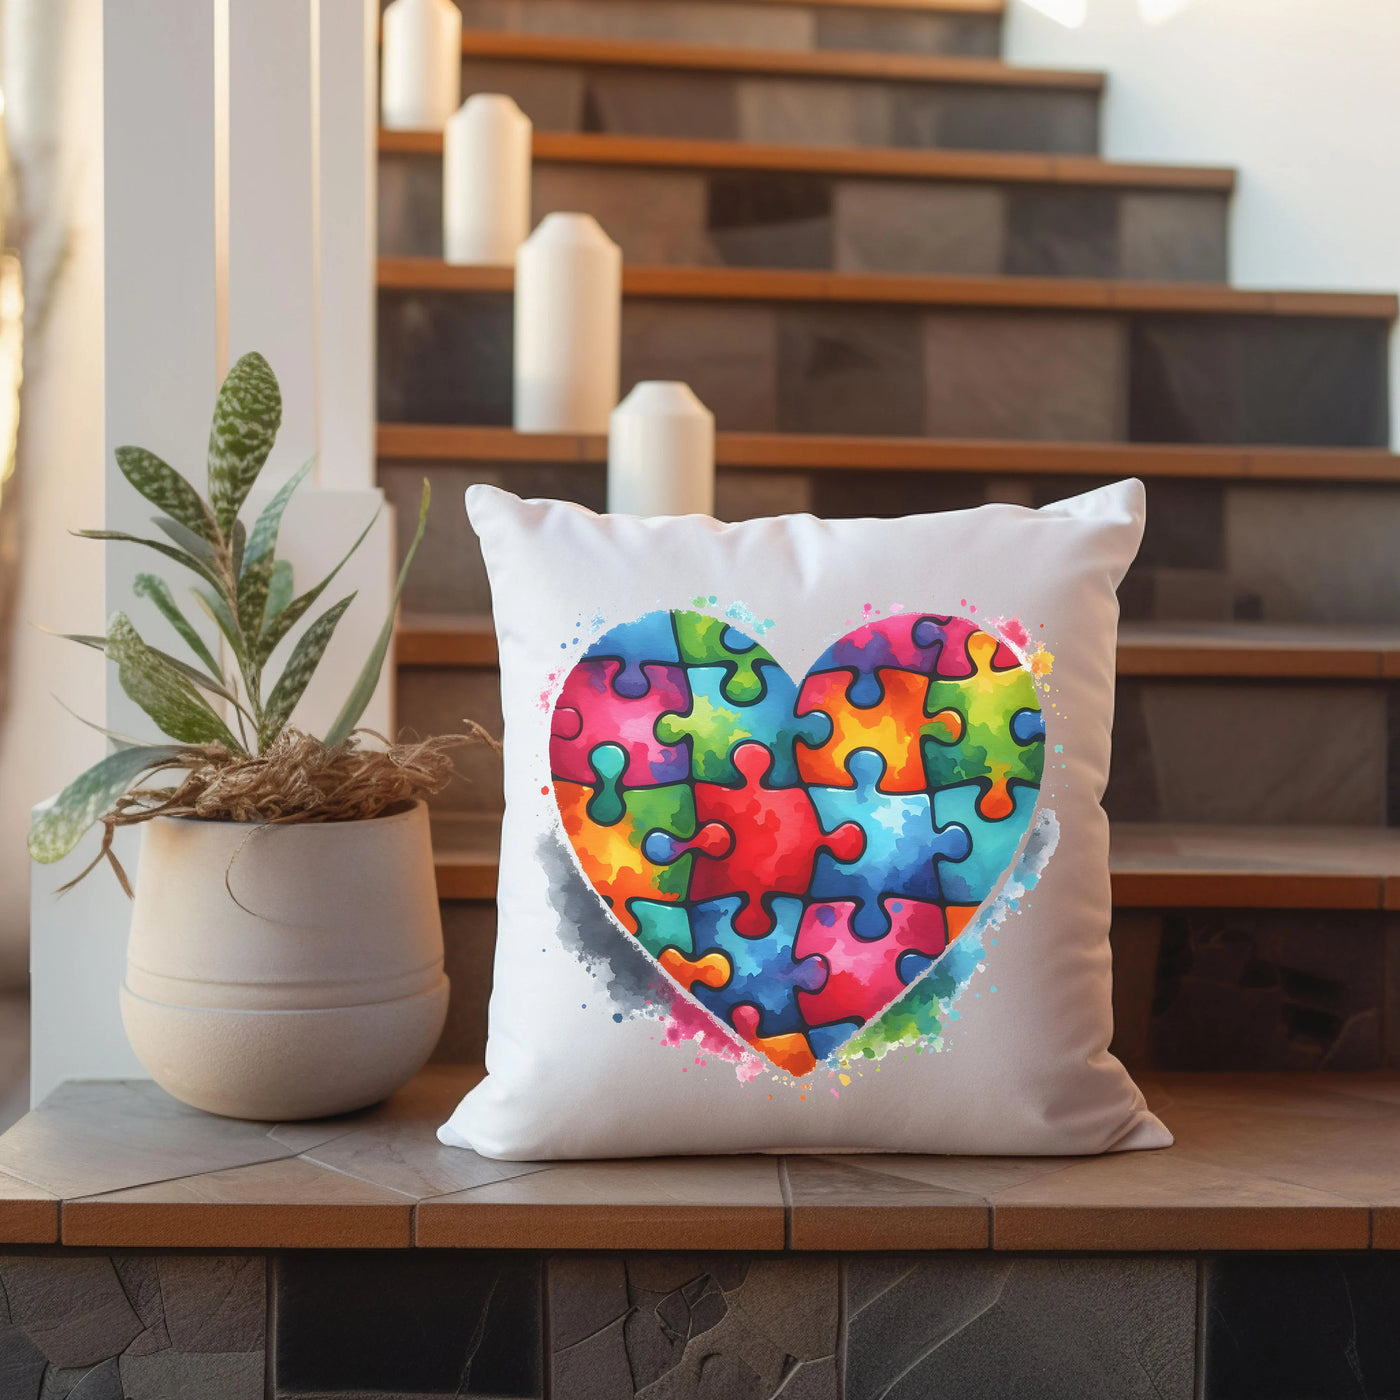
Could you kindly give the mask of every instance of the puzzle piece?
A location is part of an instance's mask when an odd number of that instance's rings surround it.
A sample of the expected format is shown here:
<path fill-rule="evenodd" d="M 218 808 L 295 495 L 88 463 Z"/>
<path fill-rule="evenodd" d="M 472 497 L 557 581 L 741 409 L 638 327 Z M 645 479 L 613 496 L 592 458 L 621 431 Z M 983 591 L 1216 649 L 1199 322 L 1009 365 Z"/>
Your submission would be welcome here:
<path fill-rule="evenodd" d="M 655 736 L 656 721 L 663 712 L 689 709 L 690 697 L 683 668 L 648 664 L 642 668 L 651 680 L 649 692 L 639 697 L 620 695 L 612 685 L 622 666 L 616 659 L 581 660 L 567 677 L 552 717 L 550 759 L 552 776 L 579 783 L 596 782 L 589 757 L 598 745 L 613 743 L 621 746 L 629 757 L 623 778 L 626 787 L 660 786 L 689 779 L 691 757 L 684 746 L 667 746 Z"/>
<path fill-rule="evenodd" d="M 670 614 L 664 611 L 654 611 L 632 622 L 617 625 L 595 641 L 584 654 L 585 660 L 615 659 L 621 664 L 613 683 L 618 694 L 630 698 L 639 698 L 649 692 L 652 681 L 646 670 L 647 663 L 680 666 L 681 660 Z"/>
<path fill-rule="evenodd" d="M 624 794 L 624 811 L 618 822 L 605 824 L 592 820 L 587 809 L 595 794 L 592 787 L 556 779 L 554 788 L 563 823 L 584 872 L 596 891 L 606 899 L 619 922 L 633 935 L 639 932 L 637 918 L 628 905 L 635 899 L 667 903 L 685 899 L 694 858 L 685 850 L 672 863 L 656 863 L 643 850 L 648 836 L 662 830 L 684 842 L 697 836 L 694 796 L 689 784 L 627 789 Z"/>
<path fill-rule="evenodd" d="M 967 836 L 970 848 L 966 856 L 941 859 L 938 874 L 944 898 L 954 905 L 979 905 L 985 901 L 1012 863 L 1031 820 L 1039 794 L 1037 787 L 1017 785 L 1011 788 L 1012 814 L 989 822 L 982 814 L 982 789 L 978 783 L 969 783 L 941 789 L 933 793 L 933 817 L 940 831 L 962 829 Z"/>
<path fill-rule="evenodd" d="M 734 1012 L 734 1025 L 737 1032 L 752 1048 L 798 1080 L 811 1073 L 817 1062 L 806 1037 L 798 1033 L 782 1034 L 771 1037 L 760 1036 L 758 1029 L 761 1014 L 756 1006 L 737 1006 Z"/>
<path fill-rule="evenodd" d="M 816 747 L 804 740 L 795 750 L 800 777 L 810 785 L 837 787 L 854 786 L 846 766 L 857 749 L 871 749 L 883 756 L 887 766 L 880 787 L 887 792 L 923 792 L 926 783 L 921 744 L 926 735 L 950 743 L 957 739 L 962 722 L 955 712 L 925 713 L 931 686 L 927 675 L 896 669 L 882 669 L 877 673 L 882 690 L 878 705 L 856 706 L 848 693 L 857 680 L 853 672 L 845 670 L 810 673 L 804 682 L 797 707 L 798 716 L 819 712 L 826 714 L 832 722 L 832 738 Z"/>
<path fill-rule="evenodd" d="M 761 697 L 765 683 L 756 666 L 761 661 L 776 665 L 771 656 L 755 642 L 720 619 L 689 611 L 677 611 L 672 614 L 681 662 L 688 667 L 719 666 L 725 673 L 721 688 L 724 698 L 732 704 L 751 704 Z"/>
<path fill-rule="evenodd" d="M 590 819 L 601 825 L 612 825 L 621 820 L 625 812 L 625 804 L 621 783 L 628 761 L 628 755 L 621 746 L 614 744 L 600 744 L 588 754 L 589 765 L 595 775 L 594 794 L 590 800 L 587 809 Z"/>
<path fill-rule="evenodd" d="M 907 984 L 900 972 L 904 954 L 916 953 L 931 961 L 940 956 L 946 947 L 946 924 L 940 906 L 913 900 L 887 898 L 883 901 L 891 929 L 884 937 L 871 941 L 858 937 L 851 923 L 857 907 L 849 900 L 815 904 L 806 909 L 795 946 L 796 957 L 819 956 L 826 964 L 828 976 L 818 992 L 798 991 L 798 1004 L 808 1024 L 814 1026 L 854 1020 L 864 1025 L 903 993 Z"/>
<path fill-rule="evenodd" d="M 741 900 L 737 896 L 694 904 L 690 909 L 696 959 L 721 955 L 732 972 L 728 981 L 690 989 L 706 1008 L 732 1025 L 733 1008 L 742 1003 L 758 1008 L 760 1032 L 766 1037 L 803 1031 L 805 1026 L 794 996 L 798 990 L 817 991 L 825 980 L 826 970 L 817 958 L 795 959 L 793 949 L 804 907 L 800 899 L 781 897 L 772 900 L 773 930 L 760 938 L 746 937 L 735 929 L 735 917 L 741 910 Z"/>
<path fill-rule="evenodd" d="M 688 907 L 681 903 L 662 903 L 647 899 L 635 898 L 630 901 L 630 910 L 637 926 L 634 934 L 645 950 L 660 962 L 663 953 L 669 950 L 688 958 L 693 956 L 695 952 Z"/>
<path fill-rule="evenodd" d="M 860 1022 L 850 1020 L 819 1026 L 809 1027 L 805 1034 L 817 1061 L 825 1060 L 860 1029 Z"/>
<path fill-rule="evenodd" d="M 846 821 L 857 823 L 864 833 L 864 848 L 854 861 L 838 862 L 825 852 L 816 858 L 811 886 L 812 896 L 822 900 L 855 900 L 857 905 L 852 926 L 859 938 L 875 939 L 889 933 L 890 926 L 880 899 L 885 895 L 941 903 L 937 857 L 960 859 L 971 850 L 967 832 L 958 826 L 936 832 L 928 793 L 887 793 L 878 784 L 885 770 L 885 759 L 873 750 L 859 749 L 852 754 L 847 765 L 856 785 L 851 788 L 812 787 L 809 792 L 823 826 L 834 829 Z"/>
<path fill-rule="evenodd" d="M 967 655 L 967 640 L 978 628 L 968 619 L 908 613 L 883 618 L 852 631 L 829 647 L 811 668 L 813 672 L 847 669 L 856 673 L 848 695 L 854 705 L 865 708 L 879 704 L 885 690 L 878 672 L 886 668 L 954 678 L 972 675 L 973 667 Z"/>
<path fill-rule="evenodd" d="M 737 932 L 749 938 L 761 937 L 772 929 L 772 916 L 761 902 L 769 894 L 805 895 L 809 889 L 815 859 L 822 849 L 847 862 L 859 856 L 864 839 L 860 828 L 849 821 L 828 832 L 823 830 L 808 792 L 802 787 L 778 788 L 767 785 L 774 756 L 759 744 L 739 744 L 733 756 L 744 785 L 734 788 L 705 783 L 694 784 L 695 808 L 699 823 L 720 823 L 733 833 L 733 846 L 723 858 L 697 860 L 690 881 L 690 899 L 696 901 L 743 895 L 744 903 L 733 920 Z"/>
<path fill-rule="evenodd" d="M 825 715 L 796 716 L 797 687 L 776 662 L 755 662 L 754 673 L 762 684 L 761 694 L 748 703 L 735 703 L 725 696 L 727 672 L 719 666 L 693 666 L 688 673 L 690 703 L 686 712 L 661 716 L 654 729 L 660 743 L 688 746 L 691 754 L 691 776 L 697 781 L 736 785 L 742 781 L 733 762 L 733 750 L 741 743 L 751 741 L 761 743 L 774 754 L 773 786 L 794 786 L 800 782 L 794 748 L 799 739 L 810 745 L 822 745 L 831 736 L 831 722 Z"/>
<path fill-rule="evenodd" d="M 731 975 L 729 962 L 720 952 L 710 953 L 698 959 L 688 959 L 672 947 L 663 950 L 658 959 L 663 969 L 674 981 L 695 995 L 697 987 L 716 988 L 725 985 Z"/>
<path fill-rule="evenodd" d="M 962 720 L 958 731 L 950 735 L 932 729 L 921 738 L 928 788 L 935 790 L 974 780 L 982 782 L 985 790 L 977 806 L 981 817 L 991 821 L 1009 818 L 1016 806 L 1010 790 L 1011 783 L 1039 785 L 1044 767 L 1043 722 L 1037 735 L 1034 725 L 1017 715 L 1040 713 L 1033 679 L 1003 644 L 980 630 L 969 640 L 968 651 L 976 669 L 971 677 L 961 680 L 934 679 L 928 686 L 926 709 L 929 714 L 953 712 Z M 1031 735 L 1029 742 L 1018 739 L 1018 733 Z"/>

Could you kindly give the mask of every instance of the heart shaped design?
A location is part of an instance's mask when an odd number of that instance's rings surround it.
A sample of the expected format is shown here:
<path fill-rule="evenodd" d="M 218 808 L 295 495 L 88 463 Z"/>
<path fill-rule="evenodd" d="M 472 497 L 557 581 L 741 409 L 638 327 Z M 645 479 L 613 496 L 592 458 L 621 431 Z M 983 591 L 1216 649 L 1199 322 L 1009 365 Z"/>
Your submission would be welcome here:
<path fill-rule="evenodd" d="M 555 798 L 580 865 L 622 929 L 640 942 L 672 980 L 758 1053 L 801 1078 L 906 993 L 966 927 L 1013 861 L 1033 815 L 1044 763 L 1044 723 L 1032 676 L 1008 646 L 967 619 L 905 612 L 862 626 L 828 647 L 798 686 L 760 645 L 719 618 L 690 611 L 656 611 L 606 632 L 569 672 L 552 714 L 550 760 Z"/>

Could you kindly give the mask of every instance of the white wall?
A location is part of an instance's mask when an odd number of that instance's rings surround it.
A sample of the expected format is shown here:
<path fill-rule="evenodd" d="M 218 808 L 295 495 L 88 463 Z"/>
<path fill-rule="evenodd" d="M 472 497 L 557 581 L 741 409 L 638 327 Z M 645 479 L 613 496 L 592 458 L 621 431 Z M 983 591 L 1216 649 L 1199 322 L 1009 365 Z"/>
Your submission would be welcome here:
<path fill-rule="evenodd" d="M 1103 114 L 1104 154 L 1110 158 L 1232 165 L 1240 171 L 1232 228 L 1232 281 L 1244 287 L 1390 291 L 1400 288 L 1400 4 L 1395 0 L 1011 0 L 1006 27 L 1006 55 L 1015 64 L 1103 69 L 1110 79 Z M 1392 352 L 1392 433 L 1400 416 L 1400 353 Z"/>
<path fill-rule="evenodd" d="M 100 721 L 103 709 L 104 664 L 99 654 L 38 632 L 31 623 L 71 632 L 103 632 L 103 546 L 70 537 L 69 530 L 103 521 L 102 0 L 7 0 L 7 118 L 31 221 L 22 233 L 27 289 L 25 365 L 18 456 L 23 479 L 23 583 L 17 611 L 12 704 L 0 744 L 0 983 L 26 979 L 29 867 L 25 839 L 31 807 L 101 756 L 104 741 L 62 711 L 53 695 Z"/>

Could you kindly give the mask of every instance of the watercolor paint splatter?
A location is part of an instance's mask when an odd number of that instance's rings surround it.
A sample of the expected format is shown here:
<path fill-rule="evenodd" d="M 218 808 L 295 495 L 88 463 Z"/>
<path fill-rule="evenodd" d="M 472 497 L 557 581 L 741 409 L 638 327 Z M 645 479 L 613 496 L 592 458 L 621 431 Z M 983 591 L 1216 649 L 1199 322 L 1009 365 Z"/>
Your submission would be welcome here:
<path fill-rule="evenodd" d="M 966 618 L 900 611 L 883 618 L 867 605 L 861 626 L 837 639 L 797 683 L 734 619 L 760 632 L 773 625 L 732 604 L 722 614 L 659 610 L 602 632 L 565 677 L 551 715 L 550 772 L 564 831 L 582 876 L 567 904 L 575 917 L 590 885 L 595 907 L 585 957 L 608 965 L 611 993 L 628 1012 L 663 1016 L 668 1044 L 694 1043 L 752 1079 L 766 1065 L 800 1081 L 824 1061 L 882 1055 L 889 1044 L 935 1041 L 968 957 L 980 961 L 980 944 L 968 929 L 985 926 L 984 906 L 1018 856 L 1035 812 L 1044 763 L 1045 727 L 1034 679 L 1018 650 Z M 619 964 L 606 949 L 607 937 L 632 949 Z"/>

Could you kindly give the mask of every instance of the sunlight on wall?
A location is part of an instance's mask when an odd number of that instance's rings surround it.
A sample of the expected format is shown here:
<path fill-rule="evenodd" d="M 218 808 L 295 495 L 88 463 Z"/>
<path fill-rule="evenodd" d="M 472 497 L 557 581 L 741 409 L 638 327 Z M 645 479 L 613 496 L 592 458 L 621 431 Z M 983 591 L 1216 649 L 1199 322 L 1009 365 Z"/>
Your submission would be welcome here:
<path fill-rule="evenodd" d="M 1139 0 L 1139 9 L 1144 22 L 1149 25 L 1155 25 L 1165 23 L 1195 4 L 1198 0 Z"/>
<path fill-rule="evenodd" d="M 1067 28 L 1074 29 L 1081 28 L 1088 19 L 1090 0 L 1024 0 L 1027 5 Z M 1138 0 L 1139 11 L 1144 22 L 1150 26 L 1166 22 L 1198 2 L 1198 0 Z"/>

